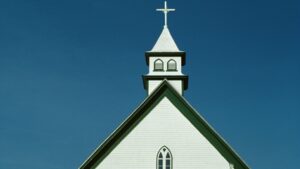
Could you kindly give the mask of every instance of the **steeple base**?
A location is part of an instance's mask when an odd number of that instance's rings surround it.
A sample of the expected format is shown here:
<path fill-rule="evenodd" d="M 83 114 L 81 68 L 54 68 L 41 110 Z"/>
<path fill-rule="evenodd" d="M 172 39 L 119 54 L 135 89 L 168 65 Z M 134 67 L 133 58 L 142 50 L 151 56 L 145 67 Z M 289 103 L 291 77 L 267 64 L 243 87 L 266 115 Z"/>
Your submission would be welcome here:
<path fill-rule="evenodd" d="M 143 79 L 144 89 L 147 90 L 148 95 L 150 95 L 159 85 L 163 80 L 167 80 L 176 91 L 181 95 L 183 95 L 184 89 L 185 91 L 188 87 L 188 77 L 187 75 L 173 76 L 160 76 L 142 75 Z"/>

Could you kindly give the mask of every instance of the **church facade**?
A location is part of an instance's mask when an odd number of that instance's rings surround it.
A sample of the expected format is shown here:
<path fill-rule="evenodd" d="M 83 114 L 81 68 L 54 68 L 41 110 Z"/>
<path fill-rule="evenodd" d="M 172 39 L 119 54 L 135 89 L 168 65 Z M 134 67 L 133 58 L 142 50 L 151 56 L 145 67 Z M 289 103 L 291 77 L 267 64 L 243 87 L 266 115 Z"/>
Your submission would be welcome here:
<path fill-rule="evenodd" d="M 145 53 L 146 62 L 149 68 L 149 73 L 143 76 L 143 81 L 144 87 L 148 94 L 147 98 L 140 105 L 88 158 L 80 167 L 80 169 L 250 169 L 247 165 L 241 158 L 185 99 L 183 96 L 184 91 L 188 88 L 188 77 L 182 73 L 182 68 L 185 64 L 186 52 L 179 50 L 175 42 L 172 37 L 167 25 L 167 13 L 175 10 L 173 9 L 168 9 L 165 1 L 165 7 L 157 10 L 165 13 L 165 24 L 162 32 L 152 50 Z"/>

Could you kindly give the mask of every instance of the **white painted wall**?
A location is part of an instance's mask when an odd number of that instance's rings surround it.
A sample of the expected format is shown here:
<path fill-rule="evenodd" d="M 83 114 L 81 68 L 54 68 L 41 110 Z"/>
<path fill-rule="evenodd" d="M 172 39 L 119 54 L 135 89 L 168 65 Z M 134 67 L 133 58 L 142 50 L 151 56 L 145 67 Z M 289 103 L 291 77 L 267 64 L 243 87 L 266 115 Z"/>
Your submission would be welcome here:
<path fill-rule="evenodd" d="M 151 56 L 149 59 L 149 71 L 148 75 L 161 76 L 174 76 L 183 75 L 182 72 L 181 57 L 177 56 L 164 57 L 156 56 Z M 180 95 L 182 95 L 183 87 L 182 81 L 180 80 L 169 80 L 170 83 Z M 163 80 L 149 80 L 148 83 L 148 94 L 150 95 L 158 86 L 162 81 Z M 163 61 L 164 65 L 164 71 L 153 71 L 154 69 L 154 63 L 156 59 L 160 59 Z M 176 61 L 177 69 L 177 71 L 167 71 L 167 64 L 169 60 L 171 60 L 172 59 Z"/>
<path fill-rule="evenodd" d="M 148 83 L 148 95 L 150 95 L 159 85 L 162 81 L 163 80 L 149 80 Z"/>
<path fill-rule="evenodd" d="M 165 98 L 130 132 L 125 139 L 121 141 L 117 147 L 95 168 L 98 169 L 156 169 L 156 161 L 157 153 L 162 146 L 167 146 L 171 151 L 173 158 L 173 169 L 229 169 L 229 163 L 223 157 L 206 139 L 176 108 L 167 98 Z"/>
<path fill-rule="evenodd" d="M 149 71 L 148 75 L 182 75 L 182 74 L 181 57 L 177 56 L 163 57 L 156 56 L 158 57 L 150 57 L 149 60 Z M 154 69 L 154 61 L 157 59 L 161 59 L 164 63 L 164 69 L 163 73 L 162 71 L 153 71 Z M 177 65 L 177 70 L 179 71 L 167 71 L 167 62 L 171 59 L 172 59 L 176 61 Z"/>
<path fill-rule="evenodd" d="M 183 84 L 182 80 L 168 80 L 168 81 L 175 90 L 181 95 L 182 95 L 183 89 Z M 159 86 L 162 81 L 163 80 L 149 80 L 148 83 L 148 95 L 149 95 Z"/>

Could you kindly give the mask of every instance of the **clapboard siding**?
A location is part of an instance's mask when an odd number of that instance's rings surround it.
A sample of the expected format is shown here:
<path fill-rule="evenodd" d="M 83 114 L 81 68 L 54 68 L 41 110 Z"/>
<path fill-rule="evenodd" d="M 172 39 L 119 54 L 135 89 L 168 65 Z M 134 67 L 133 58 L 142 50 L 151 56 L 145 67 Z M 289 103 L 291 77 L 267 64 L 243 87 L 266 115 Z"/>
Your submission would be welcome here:
<path fill-rule="evenodd" d="M 99 169 L 156 169 L 156 159 L 157 153 L 162 146 L 167 146 L 170 150 L 173 156 L 173 169 L 229 169 L 229 164 L 226 160 L 186 118 L 179 111 L 169 100 L 170 99 L 164 97 L 157 106 L 153 108 L 149 114 L 120 142 L 96 168 Z"/>

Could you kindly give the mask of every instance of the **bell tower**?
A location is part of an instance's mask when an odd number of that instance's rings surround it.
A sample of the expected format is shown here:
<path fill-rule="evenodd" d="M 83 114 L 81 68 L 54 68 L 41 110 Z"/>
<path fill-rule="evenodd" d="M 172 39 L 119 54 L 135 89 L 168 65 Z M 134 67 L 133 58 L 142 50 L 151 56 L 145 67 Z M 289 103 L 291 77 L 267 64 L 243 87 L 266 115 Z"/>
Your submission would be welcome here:
<path fill-rule="evenodd" d="M 146 89 L 149 96 L 154 90 L 163 80 L 167 80 L 181 96 L 188 87 L 188 76 L 182 73 L 182 68 L 185 64 L 186 54 L 184 51 L 179 50 L 168 28 L 167 23 L 167 16 L 168 12 L 175 11 L 175 9 L 169 9 L 167 6 L 167 2 L 165 1 L 163 9 L 156 9 L 164 13 L 164 17 L 165 23 L 162 32 L 159 37 L 152 50 L 145 52 L 146 62 L 149 68 L 149 71 L 147 75 L 143 75 L 143 80 L 145 91 Z"/>

